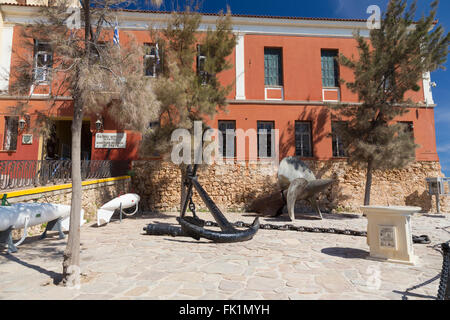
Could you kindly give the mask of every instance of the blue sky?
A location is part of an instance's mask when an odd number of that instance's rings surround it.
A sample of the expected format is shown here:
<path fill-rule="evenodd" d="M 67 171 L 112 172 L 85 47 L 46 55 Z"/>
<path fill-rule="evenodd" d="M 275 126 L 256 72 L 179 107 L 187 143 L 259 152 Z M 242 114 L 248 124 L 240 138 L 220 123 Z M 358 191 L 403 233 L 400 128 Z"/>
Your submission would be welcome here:
<path fill-rule="evenodd" d="M 201 12 L 216 13 L 222 9 L 225 11 L 228 4 L 230 6 L 232 13 L 239 14 L 271 15 L 284 16 L 311 17 L 348 18 L 358 18 L 365 19 L 370 16 L 365 12 L 370 5 L 379 5 L 383 11 L 386 7 L 389 0 L 276 0 L 203 0 Z M 439 70 L 432 73 L 431 77 L 433 81 L 437 83 L 437 87 L 433 89 L 433 97 L 437 107 L 435 110 L 436 132 L 437 144 L 438 152 L 443 170 L 446 176 L 450 176 L 450 82 L 449 71 L 450 61 L 446 63 L 446 71 Z M 450 0 L 440 0 L 437 19 L 447 32 L 450 30 Z M 179 5 L 183 5 L 186 0 L 165 0 L 159 10 L 166 10 L 171 11 Z M 432 0 L 418 0 L 418 8 L 417 13 L 419 17 L 422 13 L 426 14 L 429 10 Z M 147 4 L 140 7 L 143 9 L 156 9 Z"/>

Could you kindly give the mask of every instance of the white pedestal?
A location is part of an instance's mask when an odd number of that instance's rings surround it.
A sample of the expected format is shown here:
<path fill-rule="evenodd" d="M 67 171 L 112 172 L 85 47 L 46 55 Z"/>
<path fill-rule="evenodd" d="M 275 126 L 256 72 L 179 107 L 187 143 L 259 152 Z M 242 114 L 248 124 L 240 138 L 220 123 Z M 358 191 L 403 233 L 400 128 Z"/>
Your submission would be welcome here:
<path fill-rule="evenodd" d="M 421 207 L 387 206 L 363 206 L 361 208 L 368 220 L 367 231 L 367 243 L 370 248 L 370 259 L 381 261 L 414 265 L 418 259 L 414 255 L 410 220 L 413 213 L 421 211 Z"/>

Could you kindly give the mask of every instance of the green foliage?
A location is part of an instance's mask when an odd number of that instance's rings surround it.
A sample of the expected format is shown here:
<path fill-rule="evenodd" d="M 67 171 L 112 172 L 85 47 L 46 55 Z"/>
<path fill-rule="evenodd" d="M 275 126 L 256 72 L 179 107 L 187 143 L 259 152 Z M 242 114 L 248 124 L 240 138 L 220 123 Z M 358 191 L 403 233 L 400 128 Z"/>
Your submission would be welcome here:
<path fill-rule="evenodd" d="M 408 91 L 418 91 L 420 82 L 424 73 L 434 71 L 445 63 L 448 54 L 449 34 L 444 35 L 442 26 L 434 26 L 438 1 L 433 2 L 430 15 L 414 22 L 416 3 L 412 4 L 408 10 L 406 0 L 391 0 L 382 20 L 380 29 L 370 30 L 370 42 L 358 33 L 354 35 L 358 45 L 359 58 L 340 56 L 339 61 L 341 65 L 352 70 L 354 74 L 354 81 L 347 82 L 342 80 L 352 92 L 358 95 L 361 105 L 339 104 L 333 107 L 339 120 L 346 120 L 349 125 L 339 127 L 338 132 L 348 144 L 349 162 L 361 165 L 371 164 L 371 169 L 387 169 L 400 168 L 414 160 L 416 146 L 413 136 L 402 125 L 393 121 L 408 111 L 407 107 L 413 107 L 418 105 L 405 97 Z"/>
<path fill-rule="evenodd" d="M 220 110 L 224 110 L 226 106 L 226 98 L 232 87 L 232 83 L 224 87 L 218 80 L 216 75 L 232 67 L 228 59 L 236 44 L 236 38 L 232 32 L 231 17 L 230 12 L 225 15 L 221 13 L 217 20 L 214 30 L 209 28 L 205 33 L 198 32 L 201 21 L 201 15 L 188 9 L 184 12 L 174 12 L 169 20 L 166 28 L 160 31 L 152 32 L 159 46 L 163 70 L 162 74 L 155 79 L 153 84 L 157 100 L 161 103 L 160 107 L 159 116 L 161 126 L 150 130 L 144 135 L 140 150 L 143 155 L 153 155 L 157 152 L 163 154 L 170 150 L 171 145 L 170 138 L 174 129 L 181 128 L 192 130 L 194 121 L 205 121 L 206 117 L 212 118 Z M 198 49 L 197 45 L 200 45 L 200 51 L 206 58 L 204 65 L 204 73 L 197 72 L 197 59 Z"/>

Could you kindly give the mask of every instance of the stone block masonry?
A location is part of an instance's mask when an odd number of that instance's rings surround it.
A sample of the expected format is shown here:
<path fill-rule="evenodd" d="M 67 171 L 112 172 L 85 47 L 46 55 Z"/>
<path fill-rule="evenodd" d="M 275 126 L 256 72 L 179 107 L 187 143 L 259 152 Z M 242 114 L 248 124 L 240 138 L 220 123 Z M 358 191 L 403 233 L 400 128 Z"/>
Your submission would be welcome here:
<path fill-rule="evenodd" d="M 223 211 L 236 212 L 248 210 L 249 204 L 256 198 L 271 192 L 277 187 L 277 169 L 267 164 L 261 163 L 235 162 L 230 164 L 205 166 L 199 170 L 199 181 L 215 202 Z M 435 198 L 430 196 L 427 191 L 426 178 L 443 176 L 439 162 L 414 162 L 404 169 L 374 172 L 371 196 L 371 205 L 396 205 L 419 206 L 424 213 L 436 212 Z M 178 211 L 180 207 L 181 173 L 179 167 L 170 162 L 159 160 L 133 161 L 133 171 L 132 184 L 134 191 L 142 197 L 141 204 L 145 209 L 159 211 Z M 364 200 L 365 170 L 356 168 L 348 164 L 347 160 L 333 160 L 325 161 L 305 160 L 307 164 L 315 174 L 317 178 L 331 178 L 337 181 L 320 197 L 320 205 L 323 210 L 335 212 L 359 212 Z M 450 212 L 450 202 L 448 197 L 441 197 L 441 212 Z M 198 211 L 207 208 L 195 192 L 193 199 Z M 307 206 L 307 203 L 300 202 L 300 206 Z"/>

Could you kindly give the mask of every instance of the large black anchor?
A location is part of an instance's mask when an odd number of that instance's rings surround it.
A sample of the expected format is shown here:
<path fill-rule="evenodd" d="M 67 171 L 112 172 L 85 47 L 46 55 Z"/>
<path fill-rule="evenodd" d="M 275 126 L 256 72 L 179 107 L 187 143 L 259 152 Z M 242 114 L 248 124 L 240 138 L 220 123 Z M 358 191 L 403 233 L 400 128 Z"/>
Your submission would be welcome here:
<path fill-rule="evenodd" d="M 226 243 L 247 241 L 253 238 L 259 228 L 259 218 L 256 218 L 250 228 L 246 230 L 239 230 L 233 227 L 200 184 L 198 181 L 197 174 L 198 165 L 196 163 L 192 169 L 191 165 L 187 166 L 186 174 L 183 180 L 181 209 L 181 213 L 177 220 L 182 228 L 167 225 L 155 224 L 150 224 L 143 229 L 148 233 L 146 234 L 155 235 L 188 236 L 198 240 L 205 238 L 218 243 Z M 194 188 L 210 211 L 221 231 L 216 231 L 205 229 L 205 222 L 197 217 L 195 213 L 195 207 L 192 201 L 193 190 Z M 193 217 L 186 217 L 188 205 L 193 214 Z"/>

